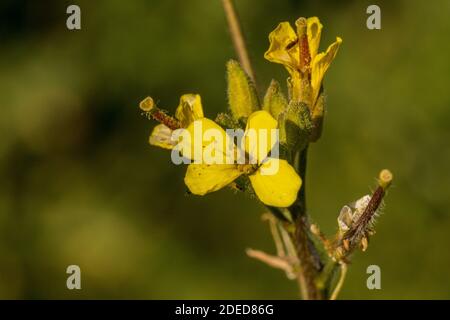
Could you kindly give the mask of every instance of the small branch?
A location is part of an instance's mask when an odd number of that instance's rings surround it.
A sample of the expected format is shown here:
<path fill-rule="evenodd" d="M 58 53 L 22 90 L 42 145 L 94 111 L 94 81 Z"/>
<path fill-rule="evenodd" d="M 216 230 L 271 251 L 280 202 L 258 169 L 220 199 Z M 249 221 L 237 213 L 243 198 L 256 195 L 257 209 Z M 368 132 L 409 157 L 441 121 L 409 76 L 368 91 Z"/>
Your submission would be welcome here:
<path fill-rule="evenodd" d="M 341 263 L 341 268 L 340 277 L 338 282 L 330 298 L 330 300 L 336 300 L 338 295 L 342 288 L 344 283 L 347 271 L 347 264 L 343 263 Z"/>
<path fill-rule="evenodd" d="M 289 257 L 298 261 L 298 257 L 296 252 L 295 247 L 292 241 L 292 239 L 288 233 L 284 228 L 280 228 L 281 230 L 281 236 L 287 252 Z"/>
<path fill-rule="evenodd" d="M 243 35 L 241 29 L 238 17 L 235 9 L 232 0 L 222 0 L 223 5 L 227 20 L 230 32 L 235 50 L 238 56 L 239 61 L 243 68 L 253 81 L 255 84 L 255 78 L 246 47 Z"/>
<path fill-rule="evenodd" d="M 285 257 L 286 255 L 284 249 L 283 242 L 280 236 L 280 234 L 278 230 L 277 223 L 273 217 L 270 213 L 267 213 L 262 216 L 263 221 L 264 220 L 268 220 L 270 229 L 276 248 L 278 258 L 279 257 Z"/>
<path fill-rule="evenodd" d="M 262 251 L 256 250 L 250 248 L 246 250 L 246 254 L 250 257 L 260 261 L 270 266 L 271 267 L 283 270 L 285 272 L 289 279 L 294 279 L 295 277 L 292 266 L 291 265 L 287 260 L 276 256 L 270 255 Z"/>
<path fill-rule="evenodd" d="M 362 245 L 363 251 L 367 248 L 367 235 L 370 234 L 370 229 L 376 216 L 387 190 L 391 183 L 393 178 L 392 173 L 387 169 L 381 171 L 379 175 L 378 186 L 373 193 L 367 206 L 358 221 L 352 226 L 350 230 L 346 232 L 335 250 L 337 260 L 341 260 L 344 259 L 351 254 L 358 245 Z"/>

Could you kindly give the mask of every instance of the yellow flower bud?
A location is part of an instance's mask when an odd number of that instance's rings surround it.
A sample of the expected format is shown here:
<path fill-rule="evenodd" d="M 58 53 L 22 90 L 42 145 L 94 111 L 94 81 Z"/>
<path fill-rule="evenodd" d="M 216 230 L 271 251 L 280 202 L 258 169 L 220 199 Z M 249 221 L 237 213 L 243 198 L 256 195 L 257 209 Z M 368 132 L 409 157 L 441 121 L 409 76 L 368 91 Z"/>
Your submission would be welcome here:
<path fill-rule="evenodd" d="M 256 111 L 260 109 L 260 105 L 254 84 L 249 77 L 241 67 L 238 62 L 231 60 L 227 64 L 228 94 L 229 105 L 233 116 L 236 120 L 240 120 L 242 118 L 246 118 Z"/>

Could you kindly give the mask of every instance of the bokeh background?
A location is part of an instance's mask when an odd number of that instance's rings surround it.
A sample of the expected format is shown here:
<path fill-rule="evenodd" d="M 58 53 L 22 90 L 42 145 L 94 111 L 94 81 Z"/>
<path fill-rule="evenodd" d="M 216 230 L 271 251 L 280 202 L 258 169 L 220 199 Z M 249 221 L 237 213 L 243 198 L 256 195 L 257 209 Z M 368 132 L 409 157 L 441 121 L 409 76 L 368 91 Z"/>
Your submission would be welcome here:
<path fill-rule="evenodd" d="M 188 196 L 183 181 L 185 168 L 171 164 L 169 152 L 148 146 L 147 139 L 154 124 L 140 115 L 138 102 L 150 94 L 160 105 L 173 112 L 182 93 L 201 93 L 206 115 L 211 118 L 226 107 L 225 62 L 235 56 L 219 0 L 159 1 L 154 0 L 48 1 L 1 0 L 0 7 L 0 298 L 146 298 L 296 298 L 298 288 L 283 274 L 245 256 L 246 246 L 274 252 L 268 228 L 259 218 L 265 209 L 253 199 L 225 190 L 203 197 Z M 322 50 L 338 35 L 345 40 L 324 82 L 329 106 L 322 140 L 309 149 L 308 204 L 312 217 L 330 236 L 336 229 L 336 218 L 342 206 L 371 191 L 380 168 L 391 168 L 396 178 L 368 252 L 355 254 L 341 298 L 352 299 L 450 298 L 450 200 L 449 193 L 450 47 L 450 1 L 303 1 L 237 0 L 237 4 L 260 88 L 266 88 L 272 77 L 284 83 L 286 73 L 281 66 L 264 61 L 263 54 L 268 46 L 267 34 L 281 21 L 293 21 L 299 16 L 317 15 L 323 23 Z M 70 4 L 79 4 L 82 12 L 82 31 L 66 30 L 66 7 Z M 372 263 L 382 267 L 382 289 L 371 291 L 366 288 L 366 267 Z M 66 289 L 66 268 L 73 263 L 82 267 L 82 291 Z M 366 6 L 377 3 L 382 9 L 382 30 L 366 29 Z"/>

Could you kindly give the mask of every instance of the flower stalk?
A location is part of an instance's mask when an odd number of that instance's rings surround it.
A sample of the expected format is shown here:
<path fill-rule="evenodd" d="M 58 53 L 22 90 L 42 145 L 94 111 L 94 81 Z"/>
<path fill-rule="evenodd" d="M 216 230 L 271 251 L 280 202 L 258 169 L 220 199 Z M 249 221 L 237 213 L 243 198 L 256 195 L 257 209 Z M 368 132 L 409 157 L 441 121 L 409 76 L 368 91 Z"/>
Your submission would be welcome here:
<path fill-rule="evenodd" d="M 239 21 L 235 7 L 232 0 L 222 0 L 222 2 L 230 32 L 233 44 L 239 60 L 243 68 L 253 81 L 255 83 L 255 78 L 252 66 L 249 57 L 244 38 Z"/>

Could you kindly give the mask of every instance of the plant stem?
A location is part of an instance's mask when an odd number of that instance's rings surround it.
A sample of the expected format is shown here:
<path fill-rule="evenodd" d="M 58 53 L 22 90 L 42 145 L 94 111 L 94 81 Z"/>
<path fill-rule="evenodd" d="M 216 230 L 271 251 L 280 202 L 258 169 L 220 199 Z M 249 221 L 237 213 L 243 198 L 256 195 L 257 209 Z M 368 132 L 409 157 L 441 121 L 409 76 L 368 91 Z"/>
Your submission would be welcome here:
<path fill-rule="evenodd" d="M 307 148 L 300 152 L 297 169 L 303 181 L 303 185 L 299 192 L 297 201 L 289 208 L 292 218 L 295 219 L 296 229 L 295 234 L 291 234 L 293 241 L 296 245 L 296 249 L 299 260 L 300 268 L 297 279 L 298 278 L 301 294 L 304 299 L 324 299 L 324 292 L 316 284 L 316 278 L 323 266 L 316 249 L 309 235 L 309 222 L 306 213 L 306 195 L 305 190 L 306 174 Z M 238 17 L 232 0 L 222 0 L 223 5 L 228 24 L 234 47 L 241 65 L 252 80 L 256 84 L 254 73 L 250 61 Z"/>
<path fill-rule="evenodd" d="M 246 47 L 245 41 L 242 33 L 241 28 L 237 14 L 232 0 L 222 0 L 223 5 L 227 20 L 230 32 L 235 50 L 238 56 L 239 61 L 243 68 L 253 81 L 255 84 L 255 78 Z"/>
<path fill-rule="evenodd" d="M 330 298 L 330 300 L 336 300 L 339 293 L 344 283 L 347 271 L 347 264 L 343 263 L 341 263 L 341 268 L 340 277 L 338 282 Z"/>
<path fill-rule="evenodd" d="M 314 245 L 309 236 L 309 223 L 306 212 L 306 175 L 307 153 L 307 147 L 300 152 L 297 164 L 297 169 L 303 181 L 296 203 L 290 208 L 293 216 L 296 220 L 296 230 L 294 236 L 300 267 L 298 277 L 303 297 L 306 301 L 311 299 L 316 300 L 324 299 L 324 293 L 316 284 L 316 279 L 322 267 L 322 264 L 314 246 Z"/>

